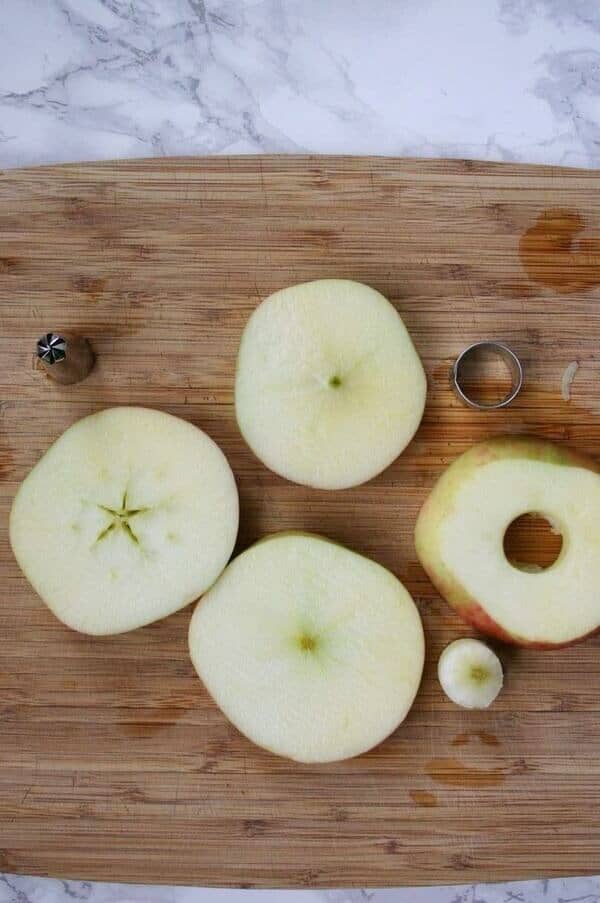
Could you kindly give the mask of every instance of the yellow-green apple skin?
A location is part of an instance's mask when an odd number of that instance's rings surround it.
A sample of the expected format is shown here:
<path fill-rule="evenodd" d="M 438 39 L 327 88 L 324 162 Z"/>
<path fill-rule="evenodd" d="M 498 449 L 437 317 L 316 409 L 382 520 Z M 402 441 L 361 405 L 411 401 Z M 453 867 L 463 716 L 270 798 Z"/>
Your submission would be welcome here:
<path fill-rule="evenodd" d="M 550 649 L 574 643 L 595 632 L 600 626 L 600 467 L 593 459 L 550 441 L 524 436 L 506 436 L 480 442 L 458 457 L 442 474 L 422 508 L 415 528 L 415 544 L 418 558 L 436 588 L 465 621 L 486 634 L 509 643 Z M 503 549 L 504 534 L 511 522 L 523 514 L 536 512 L 547 518 L 563 535 L 563 546 L 555 563 L 541 572 L 527 572 L 508 562 Z"/>

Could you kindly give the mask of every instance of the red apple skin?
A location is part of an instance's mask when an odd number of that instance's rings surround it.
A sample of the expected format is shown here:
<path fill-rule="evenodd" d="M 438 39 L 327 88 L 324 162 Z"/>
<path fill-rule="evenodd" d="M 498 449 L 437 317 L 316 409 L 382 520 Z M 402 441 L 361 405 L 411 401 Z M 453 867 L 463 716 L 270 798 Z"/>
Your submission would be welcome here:
<path fill-rule="evenodd" d="M 519 458 L 540 460 L 559 465 L 584 468 L 600 475 L 600 463 L 583 454 L 542 439 L 524 436 L 508 436 L 493 438 L 477 444 L 460 456 L 444 471 L 421 509 L 415 530 L 415 546 L 419 560 L 434 586 L 465 622 L 487 636 L 512 645 L 545 650 L 558 649 L 578 643 L 600 632 L 600 626 L 584 635 L 562 643 L 552 643 L 536 641 L 510 634 L 489 615 L 481 603 L 472 597 L 447 569 L 438 556 L 435 539 L 438 526 L 452 506 L 455 491 L 473 469 L 503 458 Z"/>
<path fill-rule="evenodd" d="M 599 627 L 582 636 L 563 643 L 550 643 L 538 641 L 533 641 L 520 637 L 511 635 L 489 616 L 479 603 L 470 598 L 469 605 L 454 605 L 451 601 L 450 603 L 465 622 L 483 634 L 508 644 L 542 650 L 549 650 L 563 648 L 579 643 L 595 635 L 600 631 Z M 429 575 L 435 585 L 435 580 Z M 438 586 L 440 593 L 444 594 Z"/>

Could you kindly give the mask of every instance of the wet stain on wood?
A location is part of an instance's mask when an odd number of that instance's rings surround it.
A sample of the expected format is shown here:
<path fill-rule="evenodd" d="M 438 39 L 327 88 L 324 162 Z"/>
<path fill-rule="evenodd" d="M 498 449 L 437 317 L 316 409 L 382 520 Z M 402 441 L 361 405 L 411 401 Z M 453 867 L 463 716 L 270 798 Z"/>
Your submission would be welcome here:
<path fill-rule="evenodd" d="M 475 732 L 474 736 L 477 736 L 484 745 L 497 747 L 501 745 L 499 740 L 497 736 L 489 732 L 481 731 Z"/>
<path fill-rule="evenodd" d="M 453 854 L 450 858 L 450 864 L 452 868 L 461 871 L 472 868 L 473 864 L 471 859 L 467 854 Z"/>
<path fill-rule="evenodd" d="M 243 823 L 243 830 L 246 835 L 250 837 L 254 837 L 263 835 L 267 828 L 267 821 L 263 819 L 246 819 Z"/>
<path fill-rule="evenodd" d="M 476 789 L 497 786 L 506 779 L 506 771 L 502 766 L 490 769 L 481 769 L 468 766 L 454 758 L 433 758 L 426 764 L 425 771 L 434 781 L 444 785 L 469 789 Z"/>
<path fill-rule="evenodd" d="M 436 807 L 438 804 L 437 798 L 435 794 L 429 791 L 423 790 L 410 790 L 410 797 L 417 806 L 427 808 Z"/>
<path fill-rule="evenodd" d="M 521 261 L 531 280 L 559 292 L 569 293 L 589 290 L 600 285 L 600 238 L 586 237 L 575 240 L 586 226 L 583 216 L 575 210 L 558 208 L 545 210 L 533 225 L 521 237 L 519 247 Z"/>
<path fill-rule="evenodd" d="M 106 279 L 99 277 L 77 276 L 73 282 L 74 288 L 87 296 L 92 301 L 97 301 L 104 290 L 106 283 Z"/>
<path fill-rule="evenodd" d="M 20 262 L 18 258 L 14 257 L 6 256 L 8 257 L 0 257 L 0 274 L 14 274 L 19 270 L 20 266 Z"/>
<path fill-rule="evenodd" d="M 11 449 L 7 447 L 0 447 L 0 479 L 4 480 L 8 479 L 14 462 L 14 455 Z"/>
<path fill-rule="evenodd" d="M 187 709 L 174 707 L 165 707 L 158 709 L 144 712 L 144 717 L 134 721 L 120 722 L 118 725 L 123 733 L 131 737 L 140 739 L 150 737 L 164 729 L 171 727 L 182 717 Z"/>
<path fill-rule="evenodd" d="M 470 742 L 471 738 L 478 738 L 481 743 L 487 746 L 497 747 L 501 745 L 497 736 L 491 733 L 483 731 L 476 731 L 474 732 L 467 732 L 457 734 L 452 741 L 452 746 L 460 746 L 465 745 Z"/>

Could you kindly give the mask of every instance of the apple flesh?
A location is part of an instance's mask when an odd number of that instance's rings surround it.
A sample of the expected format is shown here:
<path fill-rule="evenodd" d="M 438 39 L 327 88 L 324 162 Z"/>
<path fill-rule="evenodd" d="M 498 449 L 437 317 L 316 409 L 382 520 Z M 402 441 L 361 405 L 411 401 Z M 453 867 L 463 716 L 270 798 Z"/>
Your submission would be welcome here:
<path fill-rule="evenodd" d="M 422 417 L 426 394 L 426 380 L 423 367 L 402 320 L 390 302 L 374 289 L 353 281 L 328 279 L 291 286 L 270 296 L 254 311 L 244 331 L 239 350 L 235 391 L 236 417 L 243 436 L 258 458 L 276 473 L 295 482 L 322 489 L 340 489 L 361 484 L 385 469 L 403 450 L 414 435 Z"/>
<path fill-rule="evenodd" d="M 19 487 L 10 515 L 10 540 L 17 561 L 32 586 L 58 618 L 73 629 L 90 634 L 112 634 L 130 630 L 163 617 L 193 601 L 213 583 L 224 568 L 233 550 L 238 528 L 238 498 L 234 478 L 225 456 L 211 438 L 190 423 L 168 414 L 144 408 L 122 407 L 100 411 L 73 424 L 50 448 Z"/>
<path fill-rule="evenodd" d="M 441 686 L 448 698 L 456 704 L 466 709 L 483 709 L 489 707 L 499 694 L 503 684 L 503 672 L 502 665 L 498 657 L 492 650 L 479 640 L 470 638 L 462 638 L 452 642 L 443 651 L 438 662 L 438 678 Z"/>
<path fill-rule="evenodd" d="M 424 663 L 424 638 L 419 614 L 408 592 L 392 573 L 372 561 L 320 536 L 287 532 L 266 538 L 235 559 L 196 607 L 189 629 L 189 646 L 193 664 L 210 694 L 233 724 L 254 743 L 281 756 L 305 763 L 336 761 L 361 754 L 382 741 L 405 719 L 417 693 Z"/>
<path fill-rule="evenodd" d="M 550 648 L 577 642 L 600 627 L 600 468 L 593 460 L 551 442 L 529 437 L 501 437 L 477 444 L 457 459 L 441 476 L 419 514 L 414 539 L 419 559 L 437 589 L 467 622 L 489 635 L 514 644 Z M 504 534 L 513 521 L 525 513 L 539 513 L 563 534 L 562 550 L 554 564 L 544 570 L 524 570 L 507 560 L 503 547 Z"/>

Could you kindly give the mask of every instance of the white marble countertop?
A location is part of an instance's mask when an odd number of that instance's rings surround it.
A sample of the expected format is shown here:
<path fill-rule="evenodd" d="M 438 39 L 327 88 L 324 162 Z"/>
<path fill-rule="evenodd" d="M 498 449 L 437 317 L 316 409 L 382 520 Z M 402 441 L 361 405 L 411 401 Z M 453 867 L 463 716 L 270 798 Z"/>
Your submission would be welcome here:
<path fill-rule="evenodd" d="M 28 878 L 6 875 L 0 877 L 0 903 L 71 903 L 76 900 L 85 903 L 600 903 L 600 878 L 577 878 L 490 885 L 468 885 L 434 888 L 327 890 L 272 891 L 153 887 Z"/>
<path fill-rule="evenodd" d="M 0 166 L 19 166 L 50 162 L 163 155 L 275 152 L 306 152 L 467 157 L 596 166 L 600 165 L 600 4 L 595 0 L 287 0 L 0 0 Z"/>
<path fill-rule="evenodd" d="M 539 162 L 592 167 L 600 165 L 600 2 L 594 0 L 262 0 L 0 0 L 0 167 L 68 161 L 185 154 L 304 152 L 437 156 Z M 266 892 L 136 887 L 0 875 L 0 903 L 66 903 L 77 900 L 93 903 L 213 903 L 275 903 L 285 897 L 297 903 L 574 903 L 600 903 L 600 879 L 572 879 L 521 884 L 396 890 Z"/>

